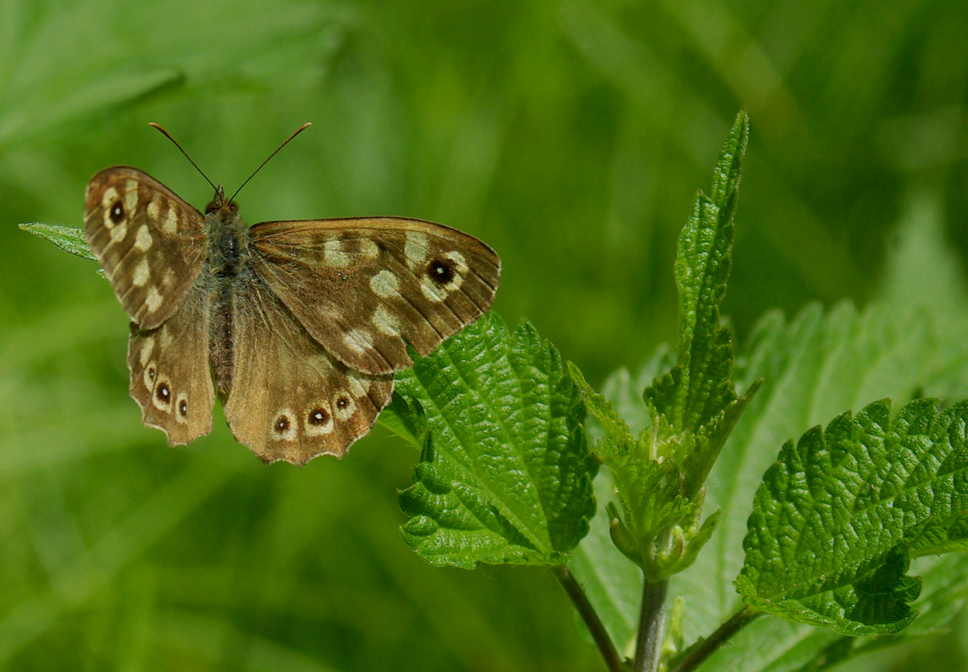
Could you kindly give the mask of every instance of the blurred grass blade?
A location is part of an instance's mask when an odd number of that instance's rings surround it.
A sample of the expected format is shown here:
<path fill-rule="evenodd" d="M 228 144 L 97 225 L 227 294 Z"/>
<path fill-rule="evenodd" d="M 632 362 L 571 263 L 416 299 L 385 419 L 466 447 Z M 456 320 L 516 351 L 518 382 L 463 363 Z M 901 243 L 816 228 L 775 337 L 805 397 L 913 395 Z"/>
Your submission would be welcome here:
<path fill-rule="evenodd" d="M 68 95 L 38 117 L 35 110 L 25 107 L 8 108 L 7 114 L 0 118 L 0 147 L 12 141 L 22 141 L 32 136 L 40 135 L 57 125 L 109 108 L 133 102 L 169 87 L 178 86 L 184 79 L 184 74 L 177 70 L 164 69 L 152 72 L 122 75 L 97 81 L 85 88 Z"/>
<path fill-rule="evenodd" d="M 50 587 L 15 605 L 0 620 L 0 665 L 8 663 L 20 650 L 49 629 L 66 613 L 81 606 L 99 589 L 113 581 L 124 568 L 159 539 L 188 517 L 193 510 L 220 488 L 233 476 L 236 470 L 223 462 L 200 458 L 151 495 L 144 503 L 133 510 L 115 527 L 102 536 L 82 555 L 50 579 Z M 236 469 L 245 464 L 244 460 L 235 460 Z"/>

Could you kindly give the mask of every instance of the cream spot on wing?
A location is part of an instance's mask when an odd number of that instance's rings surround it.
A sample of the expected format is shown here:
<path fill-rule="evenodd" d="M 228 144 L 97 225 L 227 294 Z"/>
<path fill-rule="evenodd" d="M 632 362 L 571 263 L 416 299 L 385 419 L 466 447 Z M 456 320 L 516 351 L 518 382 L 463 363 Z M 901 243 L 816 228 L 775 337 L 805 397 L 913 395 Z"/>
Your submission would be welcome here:
<path fill-rule="evenodd" d="M 453 262 L 455 266 L 454 270 L 455 274 L 455 281 L 458 277 L 462 281 L 464 275 L 466 275 L 468 268 L 465 257 L 461 252 L 455 250 L 445 253 L 443 256 Z"/>
<path fill-rule="evenodd" d="M 135 247 L 140 250 L 145 251 L 151 247 L 153 240 L 149 230 L 148 225 L 144 224 L 137 231 L 135 242 Z"/>
<path fill-rule="evenodd" d="M 330 434 L 334 428 L 334 419 L 328 402 L 324 401 L 317 401 L 309 406 L 309 408 L 304 419 L 304 431 L 307 436 L 319 436 Z"/>
<path fill-rule="evenodd" d="M 126 188 L 127 190 L 124 197 L 124 207 L 127 212 L 132 212 L 136 207 L 138 199 L 138 182 L 132 179 L 126 180 Z"/>
<path fill-rule="evenodd" d="M 162 279 L 162 286 L 169 287 L 173 285 L 175 281 L 175 271 L 170 268 L 166 270 Z"/>
<path fill-rule="evenodd" d="M 175 420 L 181 424 L 188 424 L 188 397 L 187 393 L 182 393 L 177 396 L 175 404 Z"/>
<path fill-rule="evenodd" d="M 370 279 L 370 286 L 373 292 L 379 297 L 385 299 L 399 294 L 399 280 L 393 272 L 388 270 L 382 270 Z"/>
<path fill-rule="evenodd" d="M 443 302 L 446 298 L 449 292 L 446 290 L 440 287 L 429 278 L 424 276 L 421 280 L 420 287 L 423 294 L 428 300 L 435 302 Z"/>
<path fill-rule="evenodd" d="M 390 336 L 398 336 L 400 332 L 399 323 L 390 313 L 385 306 L 380 305 L 375 310 L 371 320 L 378 332 Z"/>
<path fill-rule="evenodd" d="M 143 361 L 146 359 L 143 355 L 142 357 L 144 369 L 143 374 L 143 382 L 150 393 L 154 388 L 157 371 L 155 362 L 151 361 L 146 363 Z"/>
<path fill-rule="evenodd" d="M 134 268 L 132 279 L 134 285 L 138 287 L 144 286 L 150 278 L 150 269 L 148 263 L 147 258 L 142 258 L 141 262 Z"/>
<path fill-rule="evenodd" d="M 145 303 L 149 313 L 152 313 L 156 311 L 162 302 L 162 297 L 156 287 L 152 287 L 149 292 L 145 300 Z"/>
<path fill-rule="evenodd" d="M 160 212 L 160 200 L 154 197 L 148 204 L 146 209 L 149 220 L 156 221 L 158 220 Z"/>
<path fill-rule="evenodd" d="M 411 231 L 406 233 L 406 241 L 404 250 L 408 265 L 413 271 L 423 266 L 426 260 L 428 247 L 429 243 L 427 235 L 421 232 Z"/>
<path fill-rule="evenodd" d="M 170 412 L 172 401 L 172 392 L 170 382 L 165 378 L 160 377 L 154 388 L 152 395 L 152 402 L 155 407 L 165 412 Z"/>
<path fill-rule="evenodd" d="M 139 360 L 142 367 L 146 366 L 153 352 L 155 343 L 153 336 L 143 337 L 141 341 L 141 350 L 139 354 Z"/>
<path fill-rule="evenodd" d="M 292 441 L 296 439 L 298 427 L 295 415 L 290 408 L 284 408 L 279 410 L 273 420 L 270 431 L 273 438 L 277 440 L 288 441 Z"/>
<path fill-rule="evenodd" d="M 158 333 L 161 350 L 167 350 L 171 345 L 174 339 L 172 332 L 172 329 L 168 328 L 167 324 L 162 327 Z"/>
<path fill-rule="evenodd" d="M 371 239 L 364 238 L 360 240 L 360 252 L 363 257 L 370 260 L 376 259 L 379 255 L 379 246 Z"/>
<path fill-rule="evenodd" d="M 324 256 L 324 263 L 329 266 L 339 268 L 347 266 L 350 262 L 350 256 L 344 251 L 342 241 L 338 238 L 332 238 L 325 241 L 323 250 Z"/>
<path fill-rule="evenodd" d="M 101 207 L 109 212 L 112 206 L 118 198 L 118 194 L 116 188 L 112 186 L 105 191 L 102 197 Z"/>
<path fill-rule="evenodd" d="M 169 207 L 164 217 L 162 227 L 164 232 L 169 235 L 176 235 L 178 232 L 178 217 L 174 207 Z"/>
<path fill-rule="evenodd" d="M 350 393 L 357 398 L 361 398 L 368 394 L 372 383 L 372 379 L 362 376 L 351 370 L 348 374 Z"/>
<path fill-rule="evenodd" d="M 346 332 L 343 337 L 344 343 L 348 349 L 358 354 L 362 354 L 373 346 L 373 336 L 368 330 L 357 328 Z"/>
<path fill-rule="evenodd" d="M 125 223 L 122 223 L 110 229 L 110 238 L 111 240 L 109 244 L 117 243 L 123 240 L 127 235 L 127 227 Z M 107 212 L 106 222 L 111 221 L 109 211 L 105 211 Z"/>
<path fill-rule="evenodd" d="M 345 421 L 354 415 L 356 408 L 356 404 L 352 397 L 345 391 L 338 391 L 333 398 L 333 403 L 334 413 L 337 419 L 341 421 Z"/>

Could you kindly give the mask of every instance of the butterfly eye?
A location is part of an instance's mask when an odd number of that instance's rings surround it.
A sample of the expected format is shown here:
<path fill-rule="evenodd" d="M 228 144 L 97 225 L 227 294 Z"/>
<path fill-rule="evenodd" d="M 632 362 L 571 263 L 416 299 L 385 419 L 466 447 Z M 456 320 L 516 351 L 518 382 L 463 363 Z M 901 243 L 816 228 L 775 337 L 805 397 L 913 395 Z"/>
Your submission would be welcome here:
<path fill-rule="evenodd" d="M 125 216 L 124 207 L 120 201 L 115 201 L 110 210 L 109 216 L 112 221 L 116 224 L 120 223 L 124 220 Z"/>
<path fill-rule="evenodd" d="M 448 262 L 438 259 L 434 259 L 430 264 L 427 271 L 430 278 L 438 285 L 446 285 L 452 282 L 454 278 L 454 270 L 453 265 Z"/>

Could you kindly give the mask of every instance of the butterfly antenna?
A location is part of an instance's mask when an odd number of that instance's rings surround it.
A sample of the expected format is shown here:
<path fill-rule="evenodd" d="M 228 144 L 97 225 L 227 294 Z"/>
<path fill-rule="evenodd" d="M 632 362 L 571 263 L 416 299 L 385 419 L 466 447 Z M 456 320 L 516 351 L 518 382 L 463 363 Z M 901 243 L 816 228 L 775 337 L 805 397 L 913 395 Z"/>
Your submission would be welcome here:
<path fill-rule="evenodd" d="M 150 122 L 148 125 L 156 129 L 168 138 L 183 154 L 202 176 L 210 185 L 214 191 L 219 191 L 212 182 L 199 167 L 181 146 L 162 126 L 154 122 Z"/>
<path fill-rule="evenodd" d="M 236 191 L 228 201 L 233 201 L 237 195 L 248 182 L 284 147 L 300 133 L 307 128 L 312 125 L 311 122 L 306 122 L 297 129 L 273 152 L 269 155 L 249 177 L 242 184 Z"/>

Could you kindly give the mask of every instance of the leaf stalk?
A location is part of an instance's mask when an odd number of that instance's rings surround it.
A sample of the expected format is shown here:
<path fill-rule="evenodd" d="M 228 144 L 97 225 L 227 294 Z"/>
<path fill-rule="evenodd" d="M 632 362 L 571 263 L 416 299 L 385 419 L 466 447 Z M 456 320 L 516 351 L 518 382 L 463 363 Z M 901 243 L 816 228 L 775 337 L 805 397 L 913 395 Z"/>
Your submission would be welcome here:
<path fill-rule="evenodd" d="M 633 668 L 635 672 L 657 672 L 661 651 L 664 625 L 665 605 L 668 584 L 668 580 L 664 579 L 657 582 L 644 581 L 638 634 L 637 638 L 635 662 Z"/>
<path fill-rule="evenodd" d="M 755 610 L 747 605 L 719 627 L 714 633 L 691 648 L 673 672 L 691 672 L 697 668 L 723 644 L 751 622 L 764 613 Z"/>
<path fill-rule="evenodd" d="M 560 564 L 553 567 L 554 574 L 572 602 L 589 631 L 605 662 L 609 672 L 624 672 L 623 660 L 614 645 L 605 627 L 581 586 L 574 576 L 566 566 Z"/>

